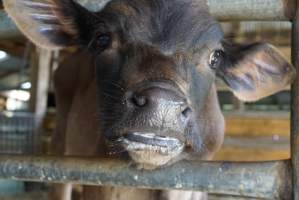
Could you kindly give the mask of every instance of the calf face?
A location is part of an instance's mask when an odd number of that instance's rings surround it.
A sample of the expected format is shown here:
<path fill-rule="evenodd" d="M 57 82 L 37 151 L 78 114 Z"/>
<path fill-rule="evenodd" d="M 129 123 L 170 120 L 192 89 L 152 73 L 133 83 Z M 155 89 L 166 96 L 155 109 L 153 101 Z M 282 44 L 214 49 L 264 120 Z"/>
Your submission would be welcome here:
<path fill-rule="evenodd" d="M 40 0 L 36 1 L 26 0 L 4 0 L 5 8 L 25 35 L 38 45 L 51 49 L 56 49 L 71 45 L 77 45 L 88 50 L 95 64 L 97 81 L 97 90 L 99 114 L 99 125 L 109 144 L 113 146 L 113 151 L 127 151 L 132 159 L 137 163 L 146 166 L 160 166 L 191 155 L 195 155 L 201 159 L 209 159 L 222 143 L 224 131 L 224 122 L 218 104 L 214 83 L 215 77 L 219 76 L 228 86 L 239 99 L 247 101 L 253 101 L 274 93 L 285 88 L 293 79 L 295 72 L 293 67 L 270 45 L 259 43 L 244 45 L 231 44 L 225 41 L 219 25 L 208 13 L 205 1 L 197 0 L 116 0 L 109 2 L 101 11 L 91 12 L 71 0 Z"/>

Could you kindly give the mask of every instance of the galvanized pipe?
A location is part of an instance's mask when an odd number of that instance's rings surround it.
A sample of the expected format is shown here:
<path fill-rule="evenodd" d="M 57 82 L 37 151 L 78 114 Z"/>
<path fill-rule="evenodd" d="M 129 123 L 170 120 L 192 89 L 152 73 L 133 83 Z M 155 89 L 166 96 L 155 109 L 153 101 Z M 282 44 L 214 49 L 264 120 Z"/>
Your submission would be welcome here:
<path fill-rule="evenodd" d="M 297 75 L 291 89 L 291 158 L 292 162 L 293 182 L 293 200 L 299 200 L 299 3 L 298 3 L 296 16 L 295 17 L 293 21 L 292 28 L 292 61 L 294 65 L 297 70 Z"/>
<path fill-rule="evenodd" d="M 241 21 L 248 20 L 252 21 L 257 20 L 272 20 L 289 21 L 294 17 L 296 9 L 296 0 L 206 0 L 211 13 L 213 15 L 218 19 L 222 21 L 226 21 L 237 20 Z M 77 2 L 91 10 L 96 11 L 100 10 L 109 0 L 76 0 Z M 204 0 L 197 0 L 202 1 Z"/>
<path fill-rule="evenodd" d="M 238 20 L 241 21 L 248 20 L 252 21 L 257 20 L 270 20 L 289 21 L 294 17 L 296 9 L 296 0 L 206 0 L 211 13 L 213 15 L 219 20 L 224 21 Z M 77 2 L 91 10 L 96 11 L 100 10 L 107 2 L 109 0 L 76 0 Z M 202 1 L 204 0 L 197 0 Z"/>
<path fill-rule="evenodd" d="M 229 21 L 236 20 L 240 21 L 251 20 L 251 21 L 256 20 L 271 20 L 288 21 L 294 18 L 296 7 L 296 0 L 220 0 L 207 0 L 207 4 L 212 15 L 216 17 L 219 21 Z M 6 15 L 3 11 L 0 11 L 0 38 L 2 39 L 15 37 L 21 35 L 13 23 Z M 109 0 L 75 0 L 92 11 L 96 11 L 104 7 Z"/>
<path fill-rule="evenodd" d="M 164 189 L 177 189 L 205 191 L 216 194 L 239 195 L 250 197 L 256 197 L 270 199 L 289 199 L 291 184 L 291 177 L 289 173 L 289 163 L 285 161 L 254 163 L 207 162 L 189 161 L 190 162 L 183 161 L 159 170 L 139 170 L 131 164 L 123 161 L 115 160 L 106 160 L 90 158 L 75 158 L 18 156 L 0 155 L 0 178 L 8 179 L 47 182 L 57 182 L 64 183 L 68 182 L 80 184 L 92 185 L 127 186 L 143 188 Z"/>
<path fill-rule="evenodd" d="M 296 0 L 207 0 L 208 4 L 211 14 L 221 21 L 265 21 L 290 21 L 295 16 L 296 8 Z"/>

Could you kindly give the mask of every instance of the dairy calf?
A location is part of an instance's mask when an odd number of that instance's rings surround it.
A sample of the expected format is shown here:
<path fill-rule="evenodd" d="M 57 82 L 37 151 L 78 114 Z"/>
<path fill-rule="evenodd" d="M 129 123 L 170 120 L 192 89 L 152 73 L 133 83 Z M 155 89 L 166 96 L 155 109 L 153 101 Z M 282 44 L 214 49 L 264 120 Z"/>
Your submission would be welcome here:
<path fill-rule="evenodd" d="M 182 159 L 210 159 L 222 144 L 224 133 L 224 120 L 219 107 L 214 81 L 218 75 L 239 99 L 247 101 L 254 101 L 284 89 L 292 81 L 296 71 L 273 46 L 263 43 L 245 44 L 233 44 L 224 40 L 220 25 L 209 15 L 205 0 L 112 0 L 97 12 L 92 12 L 71 0 L 4 0 L 5 9 L 23 33 L 38 46 L 50 49 L 59 49 L 73 45 L 79 46 L 80 51 L 65 61 L 57 71 L 55 78 L 57 105 L 58 127 L 54 139 L 54 148 L 57 154 L 74 155 L 88 155 L 105 157 L 114 154 L 129 158 L 141 168 L 151 169 L 167 165 Z M 205 196 L 198 192 L 157 191 L 107 187 L 84 187 L 84 199 L 189 199 L 199 199 Z M 52 194 L 54 199 L 70 199 L 69 187 L 58 187 Z"/>

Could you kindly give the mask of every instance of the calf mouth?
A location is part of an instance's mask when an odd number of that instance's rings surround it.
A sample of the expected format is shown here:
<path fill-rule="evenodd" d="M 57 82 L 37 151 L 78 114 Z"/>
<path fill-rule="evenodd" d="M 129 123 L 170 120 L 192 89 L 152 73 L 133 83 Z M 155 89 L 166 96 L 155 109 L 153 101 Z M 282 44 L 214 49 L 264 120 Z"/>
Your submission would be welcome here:
<path fill-rule="evenodd" d="M 179 154 L 183 151 L 185 144 L 175 137 L 160 136 L 154 133 L 146 132 L 132 132 L 124 135 L 122 141 L 122 145 L 126 150 L 129 154 L 132 160 L 141 167 L 147 169 L 153 169 L 166 164 L 173 159 L 179 156 Z"/>
<path fill-rule="evenodd" d="M 176 151 L 184 145 L 177 139 L 173 137 L 160 136 L 153 133 L 133 132 L 135 133 L 130 133 L 125 136 L 125 141 L 129 146 L 127 146 L 127 150 L 129 148 L 134 148 L 131 150 L 136 150 L 140 149 L 140 150 L 144 149 L 142 147 L 150 146 L 154 146 L 164 151 L 161 151 L 162 154 L 167 154 Z M 141 144 L 134 147 L 129 145 L 132 143 L 137 144 Z"/>

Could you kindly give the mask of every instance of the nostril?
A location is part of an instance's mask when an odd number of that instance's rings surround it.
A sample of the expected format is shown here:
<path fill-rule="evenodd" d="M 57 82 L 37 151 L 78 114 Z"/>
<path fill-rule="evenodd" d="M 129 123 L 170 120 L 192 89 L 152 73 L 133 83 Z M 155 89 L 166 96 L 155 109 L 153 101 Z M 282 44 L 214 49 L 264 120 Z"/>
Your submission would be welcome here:
<path fill-rule="evenodd" d="M 135 93 L 131 99 L 132 103 L 136 106 L 141 107 L 145 106 L 147 103 L 147 98 L 145 96 L 141 95 L 136 95 Z"/>
<path fill-rule="evenodd" d="M 185 108 L 181 113 L 182 115 L 185 119 L 188 118 L 189 118 L 190 114 L 191 116 L 192 111 L 190 107 Z"/>

